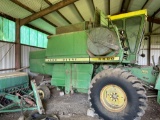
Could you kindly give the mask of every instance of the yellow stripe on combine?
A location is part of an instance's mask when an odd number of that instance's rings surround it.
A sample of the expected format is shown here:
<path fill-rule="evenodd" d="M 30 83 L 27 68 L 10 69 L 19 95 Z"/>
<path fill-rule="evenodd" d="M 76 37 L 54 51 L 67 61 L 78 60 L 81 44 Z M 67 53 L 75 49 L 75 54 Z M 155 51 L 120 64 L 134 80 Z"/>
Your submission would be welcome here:
<path fill-rule="evenodd" d="M 49 62 L 51 63 L 54 62 L 52 63 L 57 62 L 90 62 L 88 61 L 93 62 L 101 62 L 110 61 L 119 60 L 119 57 L 97 57 L 93 58 L 51 58 L 45 59 L 45 62 Z"/>
<path fill-rule="evenodd" d="M 45 62 L 72 62 L 77 61 L 81 62 L 85 61 L 89 61 L 89 58 L 52 58 L 50 59 L 45 59 Z"/>
<path fill-rule="evenodd" d="M 119 57 L 101 57 L 103 58 L 99 57 L 97 58 L 90 58 L 90 61 L 93 62 L 101 62 L 110 61 L 119 60 Z"/>
<path fill-rule="evenodd" d="M 142 10 L 126 13 L 117 15 L 109 16 L 111 15 L 107 16 L 110 20 L 114 20 L 126 18 L 140 15 L 146 15 L 147 17 L 147 10 L 146 9 Z"/>

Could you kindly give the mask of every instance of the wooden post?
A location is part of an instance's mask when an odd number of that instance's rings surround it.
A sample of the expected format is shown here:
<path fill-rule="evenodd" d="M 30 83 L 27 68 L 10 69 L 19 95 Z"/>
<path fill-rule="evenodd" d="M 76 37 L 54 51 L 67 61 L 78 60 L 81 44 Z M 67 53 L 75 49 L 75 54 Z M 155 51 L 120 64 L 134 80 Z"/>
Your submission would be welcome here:
<path fill-rule="evenodd" d="M 15 67 L 16 69 L 20 69 L 21 67 L 21 50 L 20 37 L 20 19 L 16 19 L 16 25 L 15 30 L 16 28 L 15 32 L 16 30 L 15 41 L 16 39 L 15 44 Z"/>

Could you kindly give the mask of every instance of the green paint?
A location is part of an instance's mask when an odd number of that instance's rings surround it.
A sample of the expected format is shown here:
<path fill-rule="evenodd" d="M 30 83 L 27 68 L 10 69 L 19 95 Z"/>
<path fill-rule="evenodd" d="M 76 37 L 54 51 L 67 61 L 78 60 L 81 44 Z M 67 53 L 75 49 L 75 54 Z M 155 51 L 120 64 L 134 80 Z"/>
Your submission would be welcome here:
<path fill-rule="evenodd" d="M 83 93 L 87 93 L 88 91 L 89 85 L 91 80 L 93 69 L 93 65 L 91 64 L 55 64 L 53 67 L 53 71 L 51 83 L 52 85 L 57 86 L 65 87 L 65 93 L 69 94 L 71 90 L 83 91 Z"/>
<path fill-rule="evenodd" d="M 133 75 L 142 80 L 147 84 L 150 85 L 155 85 L 156 84 L 156 80 L 158 75 L 157 71 L 154 70 L 152 66 L 145 67 L 137 66 L 134 66 L 126 68 L 125 67 L 123 68 L 130 71 Z"/>
<path fill-rule="evenodd" d="M 41 113 L 43 112 L 43 107 L 40 99 L 39 94 L 37 91 L 36 85 L 32 83 L 31 83 L 34 95 L 34 96 L 31 97 L 35 97 L 36 105 L 35 107 L 31 107 L 28 105 L 27 104 L 25 100 L 22 101 L 20 96 L 15 95 L 17 94 L 11 94 L 14 93 L 19 93 L 19 91 L 21 91 L 21 97 L 23 92 L 25 96 L 26 95 L 30 95 L 28 94 L 32 91 L 31 90 L 29 87 L 29 79 L 27 73 L 19 72 L 12 72 L 14 73 L 10 73 L 0 74 L 0 97 L 4 97 L 0 104 L 0 113 L 11 112 L 15 112 L 22 111 L 23 108 L 24 112 L 26 110 L 38 110 L 40 114 Z M 7 103 L 4 104 L 3 102 L 11 99 L 12 103 Z"/>
<path fill-rule="evenodd" d="M 73 57 L 88 57 L 87 51 L 85 50 L 87 50 L 87 46 L 86 41 L 88 36 L 87 35 L 87 31 L 82 31 L 78 32 L 73 32 L 64 34 L 56 35 L 55 35 L 49 39 L 48 44 L 46 51 L 46 58 L 63 58 L 70 57 L 68 58 Z"/>
<path fill-rule="evenodd" d="M 146 15 L 138 15 L 117 20 L 108 22 L 102 12 L 96 10 L 95 17 L 95 27 L 103 27 L 112 31 L 116 33 L 117 37 L 115 41 L 119 48 L 119 50 L 115 51 L 112 50 L 111 52 L 105 55 L 101 56 L 95 56 L 88 52 L 87 43 L 87 39 L 91 39 L 90 37 L 89 34 L 91 30 L 85 30 L 61 34 L 50 36 L 47 47 L 45 51 L 37 52 L 30 52 L 30 71 L 35 72 L 51 75 L 52 77 L 51 81 L 51 85 L 63 88 L 67 94 L 73 90 L 84 93 L 87 93 L 90 83 L 91 79 L 99 72 L 103 71 L 103 65 L 108 65 L 115 68 L 118 67 L 129 71 L 136 77 L 141 80 L 145 84 L 149 86 L 155 86 L 155 90 L 156 89 L 160 90 L 160 76 L 158 76 L 159 72 L 151 66 L 146 67 L 142 67 L 135 64 L 137 60 L 137 54 L 139 51 L 140 45 L 142 41 L 143 32 L 146 20 Z M 114 60 L 106 61 L 92 59 L 95 58 L 103 59 L 104 58 L 114 57 L 118 57 L 118 60 Z M 123 30 L 126 37 L 124 41 L 124 45 L 123 46 L 122 38 L 119 31 Z M 160 101 L 160 93 L 158 93 L 158 101 Z M 97 36 L 104 33 L 98 32 Z M 97 39 L 95 34 L 95 38 L 92 38 L 93 39 Z M 79 60 L 82 58 L 84 60 Z"/>

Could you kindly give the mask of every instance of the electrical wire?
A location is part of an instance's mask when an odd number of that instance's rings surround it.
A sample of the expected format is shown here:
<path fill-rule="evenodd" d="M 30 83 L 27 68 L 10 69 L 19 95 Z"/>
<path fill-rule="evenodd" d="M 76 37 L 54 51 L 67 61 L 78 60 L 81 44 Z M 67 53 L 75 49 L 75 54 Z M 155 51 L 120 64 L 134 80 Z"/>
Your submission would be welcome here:
<path fill-rule="evenodd" d="M 1 46 L 0 47 L 1 48 L 2 48 L 8 44 L 7 42 L 6 44 L 5 44 Z"/>
<path fill-rule="evenodd" d="M 12 45 L 5 54 L 0 60 L 1 63 L 2 61 L 6 56 L 9 52 L 13 46 L 15 44 L 12 44 Z"/>

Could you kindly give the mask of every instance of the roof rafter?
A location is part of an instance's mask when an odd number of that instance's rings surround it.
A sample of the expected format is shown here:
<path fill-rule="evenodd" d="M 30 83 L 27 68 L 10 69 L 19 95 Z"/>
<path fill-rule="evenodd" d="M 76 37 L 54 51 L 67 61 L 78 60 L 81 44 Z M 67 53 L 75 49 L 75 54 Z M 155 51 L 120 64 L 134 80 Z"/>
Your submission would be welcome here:
<path fill-rule="evenodd" d="M 95 10 L 95 5 L 93 0 L 91 0 L 92 5 L 93 7 L 94 12 Z"/>
<path fill-rule="evenodd" d="M 44 0 L 48 5 L 52 6 L 52 3 L 48 0 Z"/>
<path fill-rule="evenodd" d="M 62 1 L 57 3 L 51 6 L 40 11 L 29 16 L 25 18 L 20 20 L 20 25 L 23 25 L 28 23 L 43 16 L 48 14 L 59 9 L 71 4 L 79 0 L 64 0 Z"/>
<path fill-rule="evenodd" d="M 56 12 L 64 19 L 70 24 L 72 24 L 61 12 L 57 10 Z"/>
<path fill-rule="evenodd" d="M 160 18 L 158 18 L 148 17 L 147 19 L 148 21 L 153 23 L 160 24 Z"/>
<path fill-rule="evenodd" d="M 152 16 L 147 18 L 148 21 L 152 23 L 152 27 L 153 25 L 153 23 L 160 24 L 160 18 L 156 18 L 155 16 L 160 12 L 160 8 L 154 12 Z"/>
<path fill-rule="evenodd" d="M 160 8 L 158 8 L 158 10 L 153 13 L 152 17 L 155 17 L 157 13 L 158 14 L 160 12 Z"/>
<path fill-rule="evenodd" d="M 111 12 L 110 11 L 110 0 L 108 0 L 108 14 L 109 16 Z"/>
<path fill-rule="evenodd" d="M 36 12 L 27 6 L 23 4 L 17 0 L 11 0 L 12 2 L 25 9 L 32 13 L 36 13 Z M 55 27 L 56 27 L 58 26 L 54 24 L 48 20 L 46 18 L 42 17 L 43 20 L 49 24 Z"/>
<path fill-rule="evenodd" d="M 142 7 L 141 9 L 145 9 L 143 8 L 148 4 L 149 0 L 146 0 L 146 1 Z"/>
<path fill-rule="evenodd" d="M 129 5 L 131 0 L 123 0 L 121 8 L 121 13 L 126 13 L 128 10 Z"/>
<path fill-rule="evenodd" d="M 57 10 L 56 12 L 66 21 L 70 24 L 72 24 L 66 17 Z M 51 6 L 53 5 L 49 0 L 45 0 L 46 3 Z"/>
<path fill-rule="evenodd" d="M 85 20 L 82 15 L 79 11 L 76 5 L 75 4 L 74 2 L 73 5 L 76 10 L 83 21 L 85 21 Z"/>

